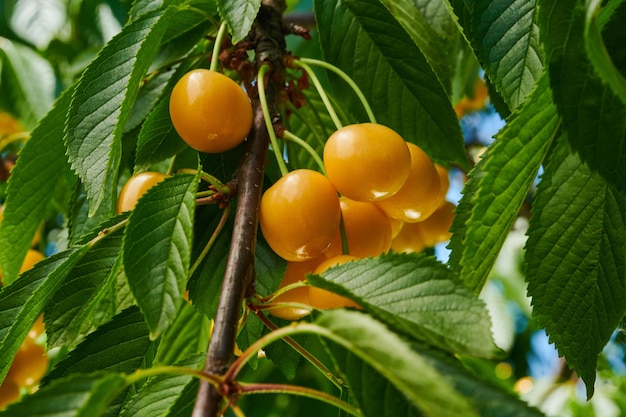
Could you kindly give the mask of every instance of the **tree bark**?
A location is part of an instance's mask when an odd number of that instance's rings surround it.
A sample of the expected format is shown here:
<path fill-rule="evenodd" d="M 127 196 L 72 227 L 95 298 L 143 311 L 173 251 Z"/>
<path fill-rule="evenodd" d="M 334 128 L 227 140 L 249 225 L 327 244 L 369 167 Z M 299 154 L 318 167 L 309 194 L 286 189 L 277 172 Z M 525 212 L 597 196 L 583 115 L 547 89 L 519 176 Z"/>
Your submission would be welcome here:
<path fill-rule="evenodd" d="M 254 267 L 258 220 L 258 211 L 262 190 L 264 170 L 269 142 L 269 138 L 258 97 L 253 97 L 254 122 L 246 144 L 246 150 L 237 174 L 238 192 L 234 224 L 230 249 L 212 335 L 207 354 L 204 370 L 212 374 L 224 374 L 232 362 L 238 324 L 246 291 L 253 282 L 255 274 Z M 273 118 L 278 118 L 277 102 L 283 79 L 282 59 L 285 53 L 285 42 L 282 27 L 282 15 L 285 9 L 284 0 L 264 0 L 251 33 L 255 48 L 257 69 L 266 62 L 272 67 L 266 88 L 268 105 Z M 223 389 L 217 389 L 205 381 L 201 381 L 192 417 L 216 417 L 222 407 Z"/>

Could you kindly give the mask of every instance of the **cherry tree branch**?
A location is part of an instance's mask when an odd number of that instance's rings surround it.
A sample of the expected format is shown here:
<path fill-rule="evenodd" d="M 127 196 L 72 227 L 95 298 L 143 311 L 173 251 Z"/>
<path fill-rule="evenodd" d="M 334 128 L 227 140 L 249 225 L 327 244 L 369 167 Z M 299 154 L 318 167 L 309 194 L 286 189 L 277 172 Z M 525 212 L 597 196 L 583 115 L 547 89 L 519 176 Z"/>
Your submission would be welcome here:
<path fill-rule="evenodd" d="M 262 191 L 264 168 L 268 150 L 269 138 L 258 97 L 253 97 L 254 122 L 246 144 L 246 150 L 237 174 L 238 192 L 232 239 L 219 302 L 215 318 L 213 334 L 209 346 L 204 370 L 210 374 L 223 375 L 232 362 L 238 323 L 246 291 L 253 282 L 255 273 L 254 266 L 258 221 L 258 209 Z M 282 22 L 282 14 L 285 9 L 284 0 L 264 0 L 251 33 L 255 46 L 257 68 L 264 63 L 269 63 L 272 69 L 271 75 L 266 82 L 267 99 L 271 114 L 278 117 L 277 104 L 279 90 L 282 84 L 282 59 L 285 52 L 285 43 Z M 217 388 L 201 380 L 192 417 L 217 417 L 222 407 L 222 401 L 227 393 L 227 387 Z"/>

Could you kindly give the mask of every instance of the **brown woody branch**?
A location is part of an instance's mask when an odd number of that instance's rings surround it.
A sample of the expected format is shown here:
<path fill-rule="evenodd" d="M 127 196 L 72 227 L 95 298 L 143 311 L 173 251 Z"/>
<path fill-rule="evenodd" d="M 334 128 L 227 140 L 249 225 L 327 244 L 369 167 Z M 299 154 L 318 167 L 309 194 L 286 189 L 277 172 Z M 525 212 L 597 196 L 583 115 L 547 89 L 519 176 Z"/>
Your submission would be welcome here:
<path fill-rule="evenodd" d="M 254 266 L 258 219 L 258 210 L 262 189 L 263 178 L 269 140 L 258 97 L 253 97 L 254 120 L 252 129 L 247 139 L 246 150 L 238 171 L 238 194 L 232 238 L 223 284 L 204 370 L 214 375 L 223 375 L 232 363 L 238 324 L 246 291 L 252 285 L 255 275 Z M 264 0 L 251 33 L 255 47 L 257 68 L 268 62 L 273 70 L 267 82 L 266 93 L 269 107 L 272 115 L 278 115 L 277 106 L 278 94 L 282 84 L 282 59 L 285 53 L 285 43 L 282 22 L 282 14 L 285 9 L 284 0 Z M 216 388 L 202 380 L 198 393 L 192 417 L 216 417 L 222 408 L 222 403 L 228 387 Z"/>

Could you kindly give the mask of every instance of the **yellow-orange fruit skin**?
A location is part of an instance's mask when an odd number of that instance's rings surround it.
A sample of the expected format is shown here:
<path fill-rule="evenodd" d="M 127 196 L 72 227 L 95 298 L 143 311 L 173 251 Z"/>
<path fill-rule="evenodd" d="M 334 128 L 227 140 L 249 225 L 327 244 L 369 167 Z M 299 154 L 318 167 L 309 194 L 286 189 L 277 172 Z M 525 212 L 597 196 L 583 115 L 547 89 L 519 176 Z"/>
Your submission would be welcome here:
<path fill-rule="evenodd" d="M 319 257 L 330 245 L 339 227 L 341 212 L 338 194 L 326 177 L 315 171 L 303 169 L 293 171 L 282 177 L 263 193 L 260 204 L 259 218 L 260 228 L 267 242 L 274 252 L 287 261 L 303 261 Z"/>
<path fill-rule="evenodd" d="M 117 213 L 120 214 L 134 209 L 139 199 L 151 188 L 169 176 L 158 172 L 151 172 L 149 171 L 136 174 L 130 177 L 123 187 L 118 198 L 117 205 Z"/>
<path fill-rule="evenodd" d="M 359 201 L 376 201 L 389 197 L 398 191 L 407 178 L 410 166 L 410 154 L 405 141 L 401 136 L 391 129 L 379 124 L 367 123 L 346 126 L 337 130 L 328 139 L 324 148 L 324 165 L 329 179 L 339 193 L 351 199 Z"/>
<path fill-rule="evenodd" d="M 169 109 L 172 122 L 177 132 L 185 142 L 198 151 L 209 153 L 219 153 L 232 149 L 243 141 L 251 129 L 253 116 L 251 103 L 245 91 L 235 82 L 224 74 L 206 69 L 195 69 L 184 75 L 176 84 L 170 97 Z"/>
<path fill-rule="evenodd" d="M 439 199 L 441 191 L 441 187 L 438 173 L 433 162 L 423 150 L 414 144 L 408 143 L 411 156 L 411 164 L 409 176 L 400 190 L 395 194 L 387 199 L 376 202 L 376 204 L 386 215 L 408 223 L 421 221 L 425 219 L 435 211 L 439 204 Z"/>

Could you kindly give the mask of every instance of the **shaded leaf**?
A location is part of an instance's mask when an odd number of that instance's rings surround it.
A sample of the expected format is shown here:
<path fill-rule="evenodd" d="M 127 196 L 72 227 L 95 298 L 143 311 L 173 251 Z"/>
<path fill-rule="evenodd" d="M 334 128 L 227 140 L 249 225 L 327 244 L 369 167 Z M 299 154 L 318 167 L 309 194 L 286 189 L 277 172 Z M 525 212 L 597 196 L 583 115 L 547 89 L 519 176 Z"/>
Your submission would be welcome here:
<path fill-rule="evenodd" d="M 340 309 L 323 312 L 314 322 L 327 331 L 320 334 L 341 347 L 333 349 L 334 353 L 343 355 L 338 362 L 344 364 L 344 372 L 348 373 L 349 381 L 355 383 L 362 389 L 360 397 L 380 398 L 381 388 L 392 387 L 391 399 L 398 402 L 392 405 L 402 415 L 421 415 L 417 413 L 401 412 L 411 408 L 422 411 L 430 417 L 459 416 L 469 417 L 478 415 L 470 404 L 462 395 L 455 391 L 452 385 L 423 357 L 381 323 L 362 313 Z M 364 372 L 370 375 L 371 369 L 377 373 L 377 384 L 373 378 L 359 385 L 358 380 Z M 380 415 L 380 406 L 377 402 L 367 401 L 373 408 L 364 411 L 365 415 Z M 363 363 L 370 368 L 363 369 Z"/>
<path fill-rule="evenodd" d="M 161 337 L 155 360 L 156 363 L 164 365 L 171 365 L 196 354 L 202 353 L 206 355 L 210 334 L 211 325 L 209 320 L 205 316 L 189 303 L 184 303 L 173 323 Z"/>
<path fill-rule="evenodd" d="M 167 178 L 150 189 L 138 202 L 136 207 L 130 214 L 123 243 L 123 262 L 128 283 L 139 306 L 145 317 L 153 339 L 166 329 L 176 316 L 178 309 L 183 301 L 183 294 L 186 287 L 190 262 L 195 199 L 198 180 L 197 176 L 183 174 Z"/>
<path fill-rule="evenodd" d="M 15 417 L 46 417 L 54 415 L 56 417 L 91 417 L 99 415 L 103 412 L 107 405 L 126 384 L 126 379 L 122 375 L 116 374 L 96 373 L 89 375 L 77 375 L 62 379 L 38 390 L 33 394 L 25 397 L 20 402 L 9 406 L 6 411 L 0 412 L 0 416 Z"/>
<path fill-rule="evenodd" d="M 169 99 L 164 99 L 155 106 L 148 116 L 144 124 L 142 125 L 138 139 L 135 160 L 136 165 L 139 169 L 148 167 L 156 163 L 164 160 L 182 151 L 187 145 L 180 137 L 174 128 L 171 121 L 169 111 Z"/>
<path fill-rule="evenodd" d="M 588 397 L 592 396 L 598 357 L 622 318 L 626 307 L 626 196 L 593 171 L 572 151 L 563 137 L 545 168 L 543 179 L 539 184 L 530 224 L 526 249 L 528 292 L 532 298 L 533 312 L 569 365 L 573 367 L 586 383 Z"/>
<path fill-rule="evenodd" d="M 158 51 L 161 37 L 165 31 L 172 9 L 147 12 L 125 26 L 101 51 L 96 59 L 89 65 L 80 79 L 71 103 L 65 140 L 68 154 L 72 167 L 85 185 L 90 206 L 90 214 L 94 214 L 106 198 L 117 193 L 117 171 L 121 156 L 121 140 L 122 132 L 139 89 L 141 79 L 147 71 L 150 63 Z"/>
<path fill-rule="evenodd" d="M 373 109 L 379 122 L 392 128 L 407 140 L 421 146 L 433 159 L 459 164 L 464 167 L 468 165 L 461 133 L 456 115 L 445 91 L 434 72 L 413 40 L 383 5 L 377 0 L 323 0 L 314 2 L 322 49 L 326 60 L 342 69 L 359 85 Z M 350 109 L 359 109 L 360 105 L 352 91 L 347 88 L 341 79 L 332 84 L 343 106 Z"/>
<path fill-rule="evenodd" d="M 165 375 L 167 374 L 151 378 L 144 384 L 140 388 L 128 403 L 126 403 L 119 417 L 139 416 L 146 417 L 160 417 L 173 410 L 179 399 L 182 396 L 184 387 L 191 385 L 194 379 L 191 375 Z M 205 359 L 205 354 L 192 357 L 187 360 L 177 364 L 177 366 L 185 367 L 195 369 L 200 369 Z"/>
<path fill-rule="evenodd" d="M 373 259 L 369 258 L 333 267 L 321 275 L 308 275 L 307 280 L 313 284 L 333 291 L 350 298 L 389 326 L 415 338 L 453 353 L 463 353 L 483 357 L 493 357 L 498 351 L 492 339 L 490 318 L 483 302 L 467 289 L 446 266 L 429 257 L 403 254 L 387 254 Z"/>
<path fill-rule="evenodd" d="M 232 35 L 232 42 L 235 43 L 242 41 L 249 33 L 261 5 L 261 0 L 217 0 L 218 10 L 222 18 L 226 23 Z"/>
<path fill-rule="evenodd" d="M 55 189 L 69 168 L 63 142 L 63 128 L 72 93 L 71 87 L 61 95 L 50 112 L 43 118 L 21 150 L 19 158 L 10 176 L 3 218 L 0 229 L 0 247 L 12 249 L 0 251 L 0 263 L 5 284 L 11 283 L 17 275 L 25 255 L 52 199 Z"/>
<path fill-rule="evenodd" d="M 62 283 L 74 266 L 85 253 L 88 248 L 84 246 L 69 249 L 44 259 L 22 275 L 11 284 L 3 287 L 0 291 L 0 357 L 4 359 L 0 364 L 0 380 L 3 380 L 12 362 L 6 358 L 13 358 L 28 333 L 45 305 Z"/>
<path fill-rule="evenodd" d="M 560 126 L 560 120 L 553 102 L 547 78 L 545 75 L 529 99 L 498 134 L 478 167 L 471 172 L 469 189 L 461 200 L 457 210 L 458 217 L 453 221 L 451 246 L 453 250 L 450 260 L 451 265 L 470 289 L 479 292 L 483 287 L 514 221 Z"/>
<path fill-rule="evenodd" d="M 45 317 L 48 347 L 63 346 L 74 346 L 83 337 L 92 330 L 110 319 L 115 313 L 116 308 L 114 300 L 115 280 L 117 276 L 118 260 L 122 242 L 122 229 L 110 234 L 79 261 L 47 305 Z"/>
<path fill-rule="evenodd" d="M 622 0 L 612 0 L 603 5 L 599 0 L 586 1 L 584 37 L 586 52 L 593 67 L 604 83 L 608 84 L 613 92 L 626 104 L 626 79 L 612 58 L 626 53 L 624 31 L 619 28 L 611 28 L 611 21 L 616 25 L 620 25 L 626 15 L 626 3 Z M 603 29 L 608 26 L 606 33 L 608 43 L 603 38 Z"/>
<path fill-rule="evenodd" d="M 81 374 L 104 370 L 112 372 L 131 373 L 140 367 L 144 361 L 151 362 L 155 344 L 149 340 L 147 328 L 141 313 L 136 307 L 132 307 L 117 315 L 109 322 L 103 325 L 84 339 L 67 357 L 57 364 L 53 370 L 44 378 L 43 385 L 53 384 L 55 380 L 74 374 Z"/>
<path fill-rule="evenodd" d="M 454 36 L 456 29 L 443 1 L 430 1 L 431 5 L 423 4 L 421 9 L 416 5 L 414 0 L 383 0 L 382 2 L 411 37 L 429 63 L 444 89 L 450 95 L 452 88 L 452 73 L 453 69 L 450 50 L 453 48 Z M 436 18 L 440 24 L 453 23 L 446 25 L 447 32 L 434 30 L 427 18 L 422 13 L 429 9 L 435 14 L 439 14 Z M 448 22 L 444 21 L 447 13 Z"/>
<path fill-rule="evenodd" d="M 563 119 L 563 126 L 572 147 L 593 170 L 600 172 L 606 181 L 615 185 L 622 191 L 626 190 L 626 103 L 620 99 L 596 72 L 587 54 L 584 37 L 586 2 L 578 1 L 574 5 L 568 0 L 555 0 L 550 8 L 539 8 L 539 22 L 549 66 L 550 80 L 558 110 Z M 624 39 L 622 18 L 617 24 L 606 26 L 603 35 L 610 39 Z M 619 68 L 623 68 L 625 62 L 622 56 L 616 64 Z M 617 48 L 624 48 L 623 44 Z"/>

